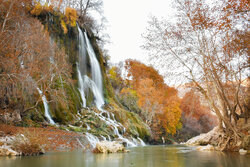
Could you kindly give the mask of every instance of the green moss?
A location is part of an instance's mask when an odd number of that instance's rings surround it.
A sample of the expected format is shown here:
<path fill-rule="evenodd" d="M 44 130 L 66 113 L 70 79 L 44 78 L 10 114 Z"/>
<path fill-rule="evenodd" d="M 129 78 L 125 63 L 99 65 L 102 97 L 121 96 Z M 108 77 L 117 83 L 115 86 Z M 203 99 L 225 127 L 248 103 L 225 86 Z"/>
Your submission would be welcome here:
<path fill-rule="evenodd" d="M 68 130 L 76 132 L 83 132 L 85 130 L 83 128 L 75 126 L 70 125 L 68 129 Z"/>
<path fill-rule="evenodd" d="M 126 127 L 127 131 L 126 133 L 135 137 L 139 137 L 147 141 L 151 138 L 150 129 L 136 113 L 133 113 L 128 111 L 121 108 L 113 101 L 106 108 L 107 111 L 114 113 L 115 117 L 115 119 Z"/>
<path fill-rule="evenodd" d="M 33 126 L 40 126 L 41 123 L 45 121 L 45 119 L 42 113 L 34 109 L 35 110 L 30 110 L 22 114 L 22 122 L 19 123 L 18 126 L 30 127 Z"/>

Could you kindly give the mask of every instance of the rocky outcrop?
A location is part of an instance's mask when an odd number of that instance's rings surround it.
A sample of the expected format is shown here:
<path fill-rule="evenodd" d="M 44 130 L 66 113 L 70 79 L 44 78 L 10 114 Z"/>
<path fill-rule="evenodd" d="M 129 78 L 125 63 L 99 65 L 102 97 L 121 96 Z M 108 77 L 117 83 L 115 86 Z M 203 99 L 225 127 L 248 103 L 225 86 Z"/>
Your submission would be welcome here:
<path fill-rule="evenodd" d="M 250 135 L 247 135 L 243 138 L 242 139 L 238 138 L 237 140 L 228 134 L 227 134 L 221 130 L 217 127 L 214 128 L 214 129 L 209 132 L 205 134 L 200 134 L 200 135 L 193 138 L 192 138 L 185 143 L 183 144 L 194 146 L 200 146 L 196 148 L 198 149 L 196 150 L 205 151 L 211 150 L 226 151 L 238 151 L 241 153 L 246 152 L 244 153 L 249 153 L 250 149 Z"/>
<path fill-rule="evenodd" d="M 220 131 L 218 127 L 215 127 L 214 129 L 209 132 L 204 134 L 200 134 L 200 135 L 193 138 L 192 138 L 185 143 L 186 145 L 197 146 L 204 146 L 209 144 L 214 146 L 218 145 L 219 138 L 223 135 L 221 131 Z"/>
<path fill-rule="evenodd" d="M 19 153 L 18 152 L 13 150 L 12 148 L 12 144 L 15 138 L 13 137 L 5 136 L 7 137 L 0 137 L 0 156 L 16 156 L 21 154 Z"/>
<path fill-rule="evenodd" d="M 17 156 L 22 155 L 26 156 L 33 155 L 37 155 L 44 154 L 45 152 L 43 148 L 40 145 L 31 143 L 29 139 L 22 134 L 19 134 L 15 136 L 10 136 L 0 137 L 0 156 Z"/>
<path fill-rule="evenodd" d="M 0 113 L 0 122 L 7 123 L 16 123 L 22 121 L 20 114 L 20 111 L 18 110 L 16 110 L 12 112 Z"/>
<path fill-rule="evenodd" d="M 106 141 L 102 141 L 96 144 L 96 148 L 92 151 L 95 153 L 114 153 L 123 152 L 127 152 L 129 151 L 125 149 L 124 145 L 121 144 L 117 142 L 113 141 L 113 142 Z"/>
<path fill-rule="evenodd" d="M 16 156 L 21 154 L 11 149 L 10 147 L 6 146 L 3 147 L 2 145 L 0 148 L 0 156 Z"/>

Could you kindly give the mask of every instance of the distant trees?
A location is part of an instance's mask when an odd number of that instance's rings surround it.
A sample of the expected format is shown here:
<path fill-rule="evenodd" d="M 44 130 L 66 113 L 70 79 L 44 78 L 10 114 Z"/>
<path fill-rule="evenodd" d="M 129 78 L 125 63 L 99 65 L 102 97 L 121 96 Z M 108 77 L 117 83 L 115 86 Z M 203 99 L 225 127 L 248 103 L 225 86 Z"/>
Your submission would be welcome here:
<path fill-rule="evenodd" d="M 145 41 L 144 48 L 148 50 L 152 58 L 159 63 L 163 63 L 167 67 L 176 70 L 180 72 L 179 76 L 184 76 L 186 80 L 194 84 L 195 86 L 206 99 L 217 116 L 219 120 L 220 127 L 224 129 L 227 137 L 233 140 L 230 144 L 226 142 L 224 149 L 229 149 L 232 145 L 237 144 L 237 140 L 244 136 L 237 124 L 241 115 L 248 115 L 249 110 L 245 109 L 245 99 L 249 96 L 245 92 L 246 90 L 242 84 L 243 80 L 247 77 L 247 71 L 249 67 L 248 45 L 249 37 L 247 29 L 248 25 L 247 16 L 245 12 L 249 10 L 249 2 L 242 0 L 233 1 L 229 0 L 225 2 L 220 0 L 207 4 L 205 0 L 176 0 L 175 5 L 178 11 L 175 21 L 162 20 L 152 17 L 150 21 L 148 30 L 144 37 Z"/>
<path fill-rule="evenodd" d="M 195 91 L 194 90 L 190 90 L 190 91 L 186 93 L 184 97 L 182 98 L 180 107 L 182 111 L 182 120 L 183 126 L 187 127 L 191 132 L 195 133 L 194 135 L 200 134 L 201 133 L 205 133 L 209 131 L 214 127 L 217 125 L 217 117 L 214 115 L 212 115 L 211 110 L 201 102 L 199 94 L 195 93 Z"/>
<path fill-rule="evenodd" d="M 138 104 L 143 110 L 141 114 L 146 122 L 152 129 L 156 135 L 155 134 L 156 139 L 163 135 L 168 134 L 176 134 L 176 129 L 181 128 L 180 117 L 181 117 L 180 102 L 179 98 L 178 98 L 176 89 L 168 86 L 164 83 L 163 77 L 152 67 L 147 66 L 144 64 L 134 60 L 127 60 L 125 67 L 128 73 L 127 77 L 131 77 L 130 83 L 131 89 L 135 90 L 138 97 Z"/>
<path fill-rule="evenodd" d="M 176 130 L 181 128 L 181 124 L 180 120 L 181 116 L 180 102 L 181 102 L 177 95 L 177 91 L 175 88 L 167 86 L 164 82 L 163 77 L 152 67 L 144 64 L 135 60 L 129 60 L 124 61 L 124 66 L 120 65 L 119 67 L 112 67 L 109 71 L 108 75 L 112 85 L 115 90 L 117 98 L 122 105 L 128 110 L 135 113 L 139 114 L 142 118 L 150 127 L 152 131 L 153 135 L 153 140 L 160 142 L 162 136 L 172 135 L 176 133 Z M 122 78 L 121 70 L 123 69 L 123 76 Z"/>

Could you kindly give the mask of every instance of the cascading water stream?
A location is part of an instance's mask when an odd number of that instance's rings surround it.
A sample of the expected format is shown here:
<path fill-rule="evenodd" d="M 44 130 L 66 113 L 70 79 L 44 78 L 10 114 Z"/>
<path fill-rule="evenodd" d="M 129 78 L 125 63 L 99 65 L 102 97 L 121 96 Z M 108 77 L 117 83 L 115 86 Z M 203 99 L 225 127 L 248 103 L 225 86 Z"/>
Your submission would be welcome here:
<path fill-rule="evenodd" d="M 85 46 L 84 37 L 82 32 L 79 26 L 77 25 L 78 30 L 79 34 L 79 59 L 77 64 L 77 68 L 78 78 L 79 88 L 78 88 L 82 99 L 83 107 L 86 107 L 86 102 L 84 90 L 84 83 L 83 76 L 85 76 L 87 72 L 87 68 L 86 70 L 87 65 L 86 62 L 87 62 L 87 58 Z"/>
<path fill-rule="evenodd" d="M 125 141 L 128 145 L 133 147 L 138 145 L 138 143 L 142 143 L 139 139 L 135 139 L 131 137 L 132 141 L 124 137 L 120 133 L 118 129 L 118 127 L 122 128 L 124 133 L 125 133 L 126 130 L 124 126 L 120 123 L 115 120 L 114 116 L 115 115 L 111 113 L 111 117 L 112 115 L 113 119 L 110 118 L 110 113 L 107 111 L 103 109 L 103 105 L 105 104 L 104 99 L 103 92 L 102 75 L 100 66 L 86 32 L 85 31 L 83 36 L 83 34 L 79 26 L 78 25 L 79 37 L 79 64 L 77 64 L 77 68 L 79 84 L 79 89 L 83 103 L 83 107 L 86 107 L 86 100 L 84 91 L 88 89 L 92 91 L 94 97 L 94 101 L 96 108 L 102 112 L 100 113 L 96 113 L 94 114 L 98 117 L 108 125 L 112 127 L 113 127 L 113 131 L 116 136 L 123 141 Z M 89 133 L 86 133 L 86 136 L 92 146 L 94 147 L 95 145 L 99 140 L 97 137 Z M 90 79 L 87 75 L 86 63 L 88 54 L 91 68 L 91 75 L 92 79 Z M 107 117 L 103 116 L 103 112 L 104 113 L 108 116 Z M 110 136 L 108 136 L 108 140 L 111 141 Z M 106 138 L 102 136 L 103 140 L 106 140 Z"/>
<path fill-rule="evenodd" d="M 49 112 L 49 108 L 48 103 L 46 97 L 41 90 L 36 84 L 31 76 L 28 74 L 28 77 L 31 81 L 36 87 L 37 90 L 39 94 L 42 98 L 43 103 L 44 107 L 45 116 L 48 120 L 50 124 L 54 125 L 55 123 L 51 117 Z M 20 60 L 20 65 L 21 69 L 24 69 L 24 64 L 23 60 Z"/>
<path fill-rule="evenodd" d="M 49 108 L 48 103 L 46 97 L 41 90 L 37 87 L 36 89 L 37 89 L 39 93 L 42 98 L 42 99 L 44 106 L 45 112 L 45 116 L 48 120 L 50 124 L 54 125 L 55 123 L 51 117 L 49 112 Z"/>
<path fill-rule="evenodd" d="M 82 101 L 82 106 L 85 107 L 86 107 L 86 100 L 84 90 L 84 84 L 81 72 L 80 71 L 79 66 L 77 63 L 77 67 L 78 79 L 79 86 L 78 90 L 79 90 Z"/>
<path fill-rule="evenodd" d="M 103 100 L 103 105 L 104 103 L 103 91 L 102 76 L 101 69 L 98 61 L 96 57 L 95 53 L 89 40 L 87 36 L 87 34 L 88 33 L 84 32 L 84 36 L 86 41 L 86 48 L 90 59 L 91 69 L 92 80 L 93 80 L 97 87 L 102 99 L 99 100 Z M 98 106 L 96 107 L 100 107 L 102 106 Z"/>

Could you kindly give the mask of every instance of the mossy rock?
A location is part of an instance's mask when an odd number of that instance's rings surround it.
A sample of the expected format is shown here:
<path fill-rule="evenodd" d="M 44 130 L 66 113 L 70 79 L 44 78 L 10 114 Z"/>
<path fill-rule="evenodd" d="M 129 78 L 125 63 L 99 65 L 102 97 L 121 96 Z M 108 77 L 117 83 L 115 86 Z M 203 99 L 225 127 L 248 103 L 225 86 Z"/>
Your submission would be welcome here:
<path fill-rule="evenodd" d="M 83 128 L 75 126 L 69 125 L 68 130 L 76 132 L 83 132 L 85 130 Z"/>

